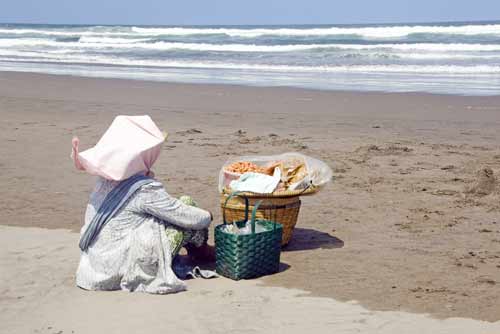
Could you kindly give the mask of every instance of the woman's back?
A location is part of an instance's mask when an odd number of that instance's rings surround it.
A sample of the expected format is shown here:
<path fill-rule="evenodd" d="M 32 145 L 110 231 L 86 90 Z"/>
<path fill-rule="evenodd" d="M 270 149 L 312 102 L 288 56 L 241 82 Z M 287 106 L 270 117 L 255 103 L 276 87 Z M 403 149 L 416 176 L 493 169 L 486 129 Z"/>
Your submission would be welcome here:
<path fill-rule="evenodd" d="M 203 210 L 185 205 L 168 194 L 161 183 L 157 181 L 153 182 L 143 186 L 134 194 L 130 198 L 116 215 L 107 222 L 87 251 L 83 252 L 77 273 L 77 283 L 80 287 L 91 290 L 108 290 L 123 289 L 131 291 L 141 291 L 157 293 L 162 293 L 178 291 L 185 289 L 184 283 L 178 279 L 170 268 L 172 259 L 167 253 L 172 254 L 172 248 L 177 248 L 166 235 L 166 226 L 171 225 L 188 230 L 203 230 L 209 226 L 211 219 L 210 214 Z M 85 224 L 81 231 L 82 235 L 89 228 L 90 224 L 106 197 L 120 182 L 108 180 L 99 177 L 95 188 L 90 197 L 85 216 Z M 158 268 L 163 268 L 163 284 L 150 286 L 158 272 Z"/>

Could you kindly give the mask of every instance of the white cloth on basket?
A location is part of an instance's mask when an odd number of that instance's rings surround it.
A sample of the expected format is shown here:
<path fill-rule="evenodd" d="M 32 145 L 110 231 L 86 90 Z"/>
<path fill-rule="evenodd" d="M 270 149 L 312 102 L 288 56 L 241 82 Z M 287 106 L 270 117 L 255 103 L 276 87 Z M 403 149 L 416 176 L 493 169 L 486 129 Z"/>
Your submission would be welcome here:
<path fill-rule="evenodd" d="M 231 190 L 236 191 L 252 192 L 261 194 L 270 193 L 274 192 L 279 183 L 281 179 L 281 171 L 279 168 L 275 168 L 273 176 L 265 175 L 267 174 L 248 172 L 243 174 L 236 180 L 231 181 L 230 186 Z"/>

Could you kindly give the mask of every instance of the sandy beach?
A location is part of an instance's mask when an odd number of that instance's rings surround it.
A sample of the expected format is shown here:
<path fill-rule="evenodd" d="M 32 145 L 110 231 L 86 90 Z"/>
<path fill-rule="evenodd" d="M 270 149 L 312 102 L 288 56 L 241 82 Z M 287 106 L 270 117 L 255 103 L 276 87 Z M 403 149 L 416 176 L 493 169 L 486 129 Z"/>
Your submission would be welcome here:
<path fill-rule="evenodd" d="M 442 333 L 500 333 L 500 189 L 500 96 L 477 97 L 410 93 L 375 93 L 324 91 L 289 88 L 260 88 L 224 85 L 181 84 L 0 72 L 0 185 L 2 189 L 1 213 L 0 226 L 0 301 L 2 333 L 84 333 L 94 330 L 107 333 L 147 330 L 153 332 L 176 328 L 194 332 L 207 332 L 199 323 L 208 324 L 208 332 L 261 333 L 272 326 L 277 332 L 330 332 L 397 333 L 425 332 Z M 282 254 L 282 272 L 254 281 L 235 282 L 224 279 L 190 282 L 188 292 L 167 297 L 120 293 L 87 293 L 74 286 L 74 273 L 78 260 L 77 241 L 87 199 L 95 180 L 75 170 L 69 157 L 72 135 L 80 136 L 82 149 L 92 146 L 118 114 L 148 114 L 170 135 L 154 171 L 172 195 L 188 194 L 216 214 L 215 225 L 221 221 L 217 183 L 219 168 L 228 158 L 236 155 L 267 154 L 296 151 L 320 158 L 332 166 L 336 180 L 316 196 L 305 197 L 293 240 Z M 92 319 L 113 308 L 113 312 L 97 325 Z M 126 314 L 129 322 L 117 323 L 116 314 Z M 162 322 L 166 314 L 186 321 Z M 307 324 L 297 320 L 311 316 Z"/>
<path fill-rule="evenodd" d="M 167 296 L 158 296 L 120 292 L 89 292 L 76 288 L 73 283 L 73 270 L 78 261 L 78 251 L 73 245 L 78 242 L 78 235 L 64 230 L 49 231 L 36 228 L 22 228 L 0 227 L 0 240 L 10 251 L 0 253 L 0 264 L 12 270 L 2 273 L 0 286 L 2 293 L 0 304 L 2 327 L 0 333 L 143 333 L 162 333 L 168 331 L 184 333 L 302 333 L 309 331 L 316 333 L 411 333 L 462 333 L 491 334 L 500 332 L 500 322 L 492 323 L 460 318 L 436 319 L 426 315 L 395 311 L 371 311 L 355 302 L 344 303 L 333 299 L 306 296 L 306 291 L 264 286 L 260 280 L 242 281 L 236 282 L 221 278 L 210 280 L 188 280 L 189 291 Z M 15 290 L 7 283 L 17 281 Z"/>

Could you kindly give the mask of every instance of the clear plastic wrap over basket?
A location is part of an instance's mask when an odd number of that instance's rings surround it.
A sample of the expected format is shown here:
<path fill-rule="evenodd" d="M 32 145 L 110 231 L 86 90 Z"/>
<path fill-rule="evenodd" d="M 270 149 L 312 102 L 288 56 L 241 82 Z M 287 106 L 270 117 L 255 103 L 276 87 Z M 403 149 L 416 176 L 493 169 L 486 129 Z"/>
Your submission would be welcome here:
<path fill-rule="evenodd" d="M 318 159 L 313 158 L 300 153 L 292 152 L 277 155 L 261 156 L 240 156 L 229 159 L 222 167 L 219 174 L 219 179 L 218 188 L 221 193 L 225 190 L 230 190 L 229 187 L 230 182 L 239 178 L 242 174 L 232 172 L 227 170 L 226 168 L 236 162 L 250 162 L 260 167 L 267 167 L 277 162 L 282 161 L 300 160 L 304 163 L 306 170 L 306 176 L 297 183 L 290 185 L 290 190 L 299 191 L 312 186 L 316 189 L 318 189 L 332 180 L 333 173 L 330 167 L 324 162 Z"/>

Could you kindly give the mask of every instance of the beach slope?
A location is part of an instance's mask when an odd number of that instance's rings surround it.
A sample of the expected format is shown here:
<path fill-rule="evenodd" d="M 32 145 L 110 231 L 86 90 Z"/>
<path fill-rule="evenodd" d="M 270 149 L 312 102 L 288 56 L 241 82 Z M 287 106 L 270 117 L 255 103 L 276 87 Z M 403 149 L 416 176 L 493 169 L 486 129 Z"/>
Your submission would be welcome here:
<path fill-rule="evenodd" d="M 18 312 L 20 318 L 1 315 L 13 326 L 53 326 L 58 318 L 68 331 L 72 322 L 88 320 L 78 326 L 96 326 L 86 314 L 96 314 L 116 317 L 133 315 L 135 305 L 151 305 L 140 312 L 154 312 L 157 326 L 174 305 L 184 305 L 206 312 L 202 321 L 186 321 L 186 326 L 200 326 L 210 317 L 212 329 L 229 317 L 235 326 L 242 319 L 263 317 L 266 325 L 282 320 L 274 312 L 285 306 L 296 309 L 287 313 L 290 323 L 300 320 L 301 305 L 338 303 L 328 299 L 308 299 L 314 297 L 326 297 L 342 302 L 356 301 L 370 312 L 399 311 L 428 314 L 439 319 L 454 317 L 491 321 L 500 321 L 500 202 L 498 180 L 500 173 L 500 96 L 476 97 L 421 94 L 398 94 L 319 91 L 288 88 L 257 88 L 215 85 L 192 85 L 0 72 L 0 185 L 2 193 L 0 225 L 18 226 L 14 229 L 2 228 L 2 288 L 0 292 L 3 308 Z M 324 160 L 334 168 L 335 181 L 316 196 L 305 197 L 294 238 L 282 254 L 282 273 L 259 280 L 259 289 L 253 282 L 195 281 L 189 294 L 164 297 L 85 293 L 75 288 L 73 275 L 78 258 L 77 235 L 66 232 L 44 232 L 30 228 L 63 229 L 78 232 L 82 225 L 85 206 L 94 182 L 93 178 L 75 170 L 69 157 L 72 135 L 80 136 L 82 150 L 93 145 L 118 114 L 149 114 L 170 136 L 155 167 L 155 173 L 172 195 L 190 194 L 204 207 L 216 213 L 215 224 L 221 221 L 217 183 L 219 168 L 229 158 L 237 155 L 264 154 L 298 151 Z M 343 319 L 336 307 L 324 306 L 331 316 L 314 318 L 321 323 Z M 309 294 L 305 299 L 293 297 L 299 290 Z M 228 289 L 236 296 L 226 299 L 220 297 Z M 258 297 L 268 295 L 273 296 L 269 305 Z M 254 300 L 250 306 L 241 307 L 246 299 Z M 42 323 L 45 318 L 54 319 L 52 324 Z M 207 292 L 215 294 L 206 299 L 201 294 Z M 30 306 L 38 313 L 23 311 Z"/>

